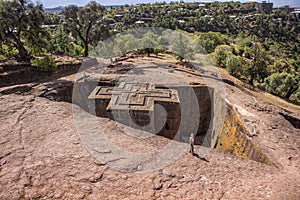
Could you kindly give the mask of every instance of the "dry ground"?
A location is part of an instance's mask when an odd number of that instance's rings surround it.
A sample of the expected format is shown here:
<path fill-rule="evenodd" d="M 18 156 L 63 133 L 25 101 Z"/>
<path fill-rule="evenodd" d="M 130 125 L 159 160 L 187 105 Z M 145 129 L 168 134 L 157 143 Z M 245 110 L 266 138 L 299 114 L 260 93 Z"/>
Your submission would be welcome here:
<path fill-rule="evenodd" d="M 244 121 L 252 131 L 252 140 L 262 148 L 269 157 L 273 160 L 277 167 L 243 159 L 213 150 L 205 157 L 209 162 L 204 161 L 192 156 L 187 152 L 177 160 L 164 169 L 149 173 L 125 173 L 114 169 L 92 157 L 82 143 L 77 133 L 72 113 L 72 104 L 64 102 L 57 102 L 31 95 L 14 94 L 0 95 L 0 199 L 142 199 L 296 199 L 300 199 L 300 152 L 300 131 L 295 128 L 279 114 L 283 109 L 263 102 L 250 93 L 243 91 L 234 86 L 226 85 L 226 98 L 239 109 Z M 141 150 L 157 148 L 168 140 L 159 136 L 152 137 L 148 142 L 138 140 L 129 136 L 123 137 L 118 137 L 117 133 L 123 131 L 118 129 L 113 121 L 106 119 L 99 119 L 99 123 L 104 126 L 109 137 L 120 146 L 127 146 L 129 150 Z M 297 107 L 293 109 L 285 108 L 285 111 L 299 118 L 299 111 Z M 188 73 L 182 72 L 190 81 L 195 81 L 198 77 Z M 201 148 L 196 147 L 196 153 Z"/>

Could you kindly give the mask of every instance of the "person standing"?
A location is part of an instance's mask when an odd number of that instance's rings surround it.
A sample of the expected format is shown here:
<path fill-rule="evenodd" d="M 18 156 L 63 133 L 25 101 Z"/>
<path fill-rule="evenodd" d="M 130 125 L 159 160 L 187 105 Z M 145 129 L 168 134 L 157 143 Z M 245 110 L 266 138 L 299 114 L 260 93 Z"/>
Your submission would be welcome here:
<path fill-rule="evenodd" d="M 189 139 L 190 148 L 189 152 L 193 155 L 194 155 L 194 135 L 192 132 L 191 135 Z"/>

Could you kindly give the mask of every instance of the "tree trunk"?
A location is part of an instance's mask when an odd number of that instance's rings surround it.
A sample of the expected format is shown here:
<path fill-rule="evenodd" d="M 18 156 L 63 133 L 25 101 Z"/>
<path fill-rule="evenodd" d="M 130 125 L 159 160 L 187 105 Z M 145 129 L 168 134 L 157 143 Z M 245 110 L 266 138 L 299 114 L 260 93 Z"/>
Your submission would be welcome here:
<path fill-rule="evenodd" d="M 292 86 L 288 91 L 286 95 L 285 96 L 286 99 L 289 99 L 294 92 L 298 89 L 298 87 Z M 296 86 L 298 85 L 297 83 Z"/>
<path fill-rule="evenodd" d="M 183 57 L 179 56 L 181 64 L 183 61 Z"/>
<path fill-rule="evenodd" d="M 254 78 L 251 74 L 250 77 L 249 83 L 252 87 L 254 84 Z"/>
<path fill-rule="evenodd" d="M 22 61 L 29 62 L 30 60 L 30 56 L 26 49 L 25 48 L 22 42 L 18 41 L 16 46 L 18 50 L 19 54 L 17 58 L 18 61 Z"/>
<path fill-rule="evenodd" d="M 84 53 L 84 57 L 88 57 L 89 55 L 89 50 L 88 41 L 85 41 Z"/>
<path fill-rule="evenodd" d="M 86 31 L 85 38 L 83 41 L 84 41 L 85 48 L 84 53 L 84 57 L 88 57 L 89 55 L 89 46 L 88 46 L 90 41 L 89 40 L 89 36 L 88 38 L 89 34 L 89 33 L 92 27 L 92 25 L 90 24 L 87 29 Z"/>

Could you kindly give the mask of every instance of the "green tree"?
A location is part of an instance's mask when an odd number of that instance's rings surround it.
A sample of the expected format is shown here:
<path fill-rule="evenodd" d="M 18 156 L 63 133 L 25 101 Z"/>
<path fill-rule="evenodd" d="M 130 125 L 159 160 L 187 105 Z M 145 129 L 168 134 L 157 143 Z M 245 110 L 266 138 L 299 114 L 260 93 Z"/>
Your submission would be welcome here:
<path fill-rule="evenodd" d="M 105 8 L 101 5 L 94 1 L 92 1 L 85 6 L 80 8 L 76 6 L 70 6 L 66 8 L 63 12 L 65 30 L 72 33 L 73 37 L 77 38 L 77 37 L 81 40 L 84 51 L 84 55 L 86 58 L 89 54 L 89 46 L 90 44 L 94 45 L 98 45 L 99 40 L 103 40 L 109 36 L 109 28 L 106 24 L 105 20 L 103 18 L 105 12 Z"/>
<path fill-rule="evenodd" d="M 284 97 L 288 99 L 290 98 L 292 94 L 299 90 L 299 79 L 300 77 L 295 77 L 287 73 L 283 72 L 284 73 L 275 73 L 266 78 L 264 83 L 262 87 L 268 92 L 272 93 L 279 96 Z"/>
<path fill-rule="evenodd" d="M 257 42 L 255 42 L 252 49 L 251 50 L 251 63 L 249 67 L 246 70 L 247 73 L 249 78 L 249 83 L 252 85 L 254 85 L 254 81 L 257 80 L 257 81 L 261 81 L 268 76 L 267 66 L 268 64 L 268 58 L 266 54 L 266 53 Z"/>
<path fill-rule="evenodd" d="M 20 61 L 30 61 L 30 55 L 28 51 L 25 47 L 25 42 L 32 47 L 36 47 L 40 48 L 42 44 L 40 38 L 45 34 L 45 30 L 41 26 L 44 20 L 44 15 L 43 8 L 41 4 L 34 5 L 34 4 L 27 0 L 16 0 L 6 1 L 0 0 L 0 39 L 4 43 L 9 45 L 11 44 L 18 50 L 18 54 L 17 59 Z"/>
<path fill-rule="evenodd" d="M 158 47 L 157 39 L 157 35 L 155 35 L 152 31 L 148 31 L 147 33 L 143 35 L 143 36 L 140 40 L 141 48 L 142 46 L 142 52 L 143 50 L 146 54 L 147 52 L 148 58 L 152 52 L 153 53 L 154 53 L 154 49 Z"/>
<path fill-rule="evenodd" d="M 64 54 L 69 52 L 70 50 L 70 45 L 72 41 L 68 34 L 67 34 L 63 31 L 63 27 L 61 26 L 59 26 L 53 31 L 52 36 L 49 42 L 48 51 L 51 52 L 62 53 Z"/>
<path fill-rule="evenodd" d="M 226 70 L 232 75 L 238 78 L 241 78 L 243 76 L 244 72 L 244 66 L 246 65 L 246 61 L 241 57 L 236 56 L 232 55 L 228 55 L 226 59 Z"/>
<path fill-rule="evenodd" d="M 218 32 L 209 32 L 207 33 L 201 33 L 199 36 L 199 43 L 208 53 L 212 53 L 218 45 L 222 45 L 228 43 L 228 38 L 227 36 L 222 34 Z"/>
<path fill-rule="evenodd" d="M 278 73 L 276 72 L 280 73 L 285 72 L 289 73 L 293 73 L 293 67 L 291 66 L 290 65 L 286 59 L 276 59 L 274 63 L 274 69 L 273 69 L 274 71 L 272 72 Z"/>
<path fill-rule="evenodd" d="M 232 54 L 232 48 L 230 46 L 226 45 L 221 45 L 217 47 L 214 52 L 213 56 L 216 63 L 216 65 L 220 66 L 221 67 L 226 67 L 226 60 L 228 56 Z"/>
<path fill-rule="evenodd" d="M 36 66 L 39 70 L 53 73 L 56 72 L 57 68 L 57 66 L 55 60 L 48 55 L 46 55 L 46 56 L 40 59 L 33 60 L 33 66 Z"/>
<path fill-rule="evenodd" d="M 117 45 L 117 43 L 116 42 L 108 41 L 101 42 L 103 41 L 99 42 L 99 45 L 96 46 L 92 56 L 104 58 L 111 58 L 116 56 L 120 56 L 120 54 L 117 54 L 116 50 L 115 52 L 115 45 Z"/>
<path fill-rule="evenodd" d="M 176 37 L 178 38 L 175 42 L 173 47 L 172 48 L 173 53 L 177 54 L 178 58 L 179 58 L 180 62 L 184 62 L 183 61 L 184 58 L 185 60 L 190 53 L 191 51 L 192 50 L 188 48 L 188 42 L 187 37 L 186 39 L 182 33 L 178 33 L 180 34 Z"/>

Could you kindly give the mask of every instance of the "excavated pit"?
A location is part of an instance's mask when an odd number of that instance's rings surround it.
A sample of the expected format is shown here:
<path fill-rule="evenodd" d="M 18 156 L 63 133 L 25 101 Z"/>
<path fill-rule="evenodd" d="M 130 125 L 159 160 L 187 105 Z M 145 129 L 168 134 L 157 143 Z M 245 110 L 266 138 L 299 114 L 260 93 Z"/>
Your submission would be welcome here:
<path fill-rule="evenodd" d="M 88 102 L 89 111 L 100 117 L 104 117 L 109 118 L 131 127 L 163 136 L 172 139 L 185 142 L 187 141 L 191 133 L 195 133 L 196 137 L 195 144 L 203 144 L 203 140 L 206 135 L 210 135 L 216 130 L 212 130 L 213 124 L 213 113 L 219 111 L 215 110 L 212 102 L 214 93 L 213 90 L 205 86 L 173 86 L 175 85 L 166 86 L 143 83 L 144 84 L 130 83 L 122 83 L 117 86 L 106 86 L 99 82 L 97 87 L 93 90 L 88 98 Z M 211 137 L 207 142 L 209 142 L 208 146 L 214 146 L 216 139 Z"/>
<path fill-rule="evenodd" d="M 31 94 L 56 101 L 63 101 L 76 104 L 86 111 L 101 117 L 111 118 L 126 125 L 151 132 L 172 139 L 187 143 L 190 133 L 196 133 L 196 144 L 217 149 L 225 153 L 229 153 L 242 158 L 249 159 L 271 165 L 273 165 L 273 163 L 258 145 L 253 142 L 247 135 L 249 135 L 243 123 L 234 107 L 227 102 L 212 88 L 201 85 L 189 85 L 185 86 L 175 85 L 155 85 L 155 89 L 162 90 L 173 90 L 177 92 L 179 102 L 156 102 L 154 108 L 158 105 L 163 107 L 167 112 L 167 121 L 163 124 L 158 120 L 154 121 L 154 130 L 149 128 L 151 112 L 147 111 L 138 112 L 133 110 L 130 114 L 133 124 L 128 123 L 116 118 L 112 113 L 106 110 L 91 110 L 90 104 L 92 100 L 88 98 L 96 86 L 114 87 L 117 83 L 115 79 L 98 81 L 87 79 L 82 79 L 74 83 L 70 81 L 61 81 L 53 83 L 47 83 L 39 85 L 35 84 L 29 84 L 1 89 L 0 94 L 20 93 Z M 154 117 L 160 115 L 160 111 L 153 108 Z M 156 126 L 161 128 L 158 132 Z M 90 81 L 90 85 L 85 83 Z M 108 106 L 109 101 L 105 102 Z M 135 127 L 134 124 L 139 125 Z"/>
<path fill-rule="evenodd" d="M 119 83 L 113 80 L 108 81 L 106 80 L 91 84 L 84 83 L 85 87 L 80 86 L 84 82 L 92 80 L 86 79 L 75 83 L 73 94 L 73 102 L 79 105 L 87 111 L 97 116 L 109 118 L 131 127 L 164 136 L 165 137 L 183 142 L 187 142 L 191 133 L 196 133 L 196 144 L 216 149 L 225 153 L 229 153 L 245 159 L 249 159 L 271 165 L 273 165 L 273 163 L 258 145 L 257 145 L 246 135 L 249 135 L 235 108 L 227 102 L 212 88 L 201 85 L 189 85 L 185 86 L 177 85 L 155 85 L 155 89 L 159 89 L 172 90 L 176 91 L 178 95 L 179 105 L 175 102 L 163 102 L 157 101 L 155 104 L 163 107 L 167 112 L 167 119 L 164 124 L 160 124 L 159 120 L 155 120 L 151 127 L 151 116 L 158 118 L 161 111 L 153 109 L 152 111 L 142 110 L 126 110 L 132 121 L 128 122 L 126 117 L 121 117 L 124 110 L 113 110 L 110 104 L 111 97 L 96 100 L 90 96 L 96 87 L 109 88 L 117 88 Z M 81 102 L 90 102 L 86 104 Z"/>

